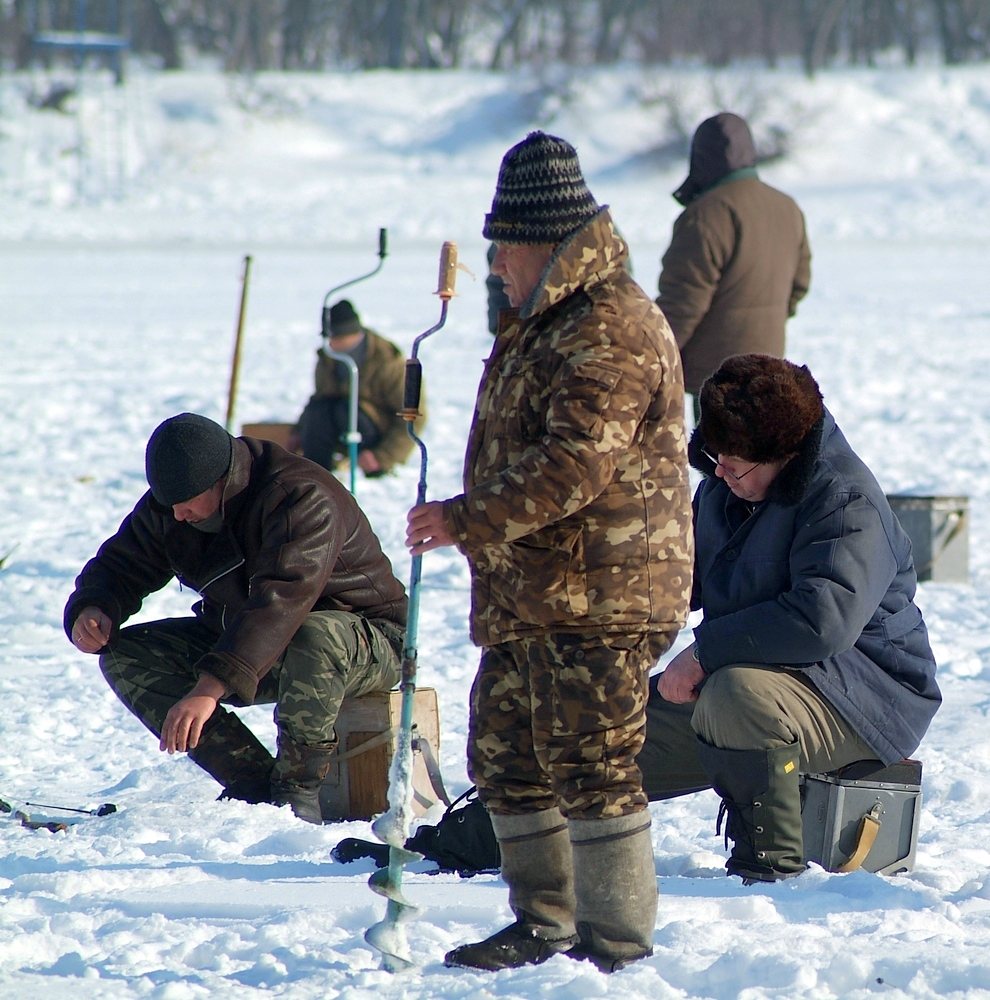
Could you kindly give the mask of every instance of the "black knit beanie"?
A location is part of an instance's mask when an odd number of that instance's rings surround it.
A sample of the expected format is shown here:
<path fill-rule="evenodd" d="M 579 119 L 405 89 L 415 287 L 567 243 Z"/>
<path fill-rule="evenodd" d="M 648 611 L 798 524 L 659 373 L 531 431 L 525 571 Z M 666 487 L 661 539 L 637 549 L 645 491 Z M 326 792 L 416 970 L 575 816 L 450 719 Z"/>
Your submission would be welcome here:
<path fill-rule="evenodd" d="M 337 337 L 362 331 L 362 325 L 358 314 L 349 300 L 343 299 L 333 305 L 329 312 L 329 326 L 330 336 Z"/>
<path fill-rule="evenodd" d="M 503 156 L 490 213 L 486 215 L 482 236 L 495 242 L 513 244 L 557 244 L 572 234 L 600 210 L 583 177 L 575 148 L 562 139 L 535 130 Z"/>
<path fill-rule="evenodd" d="M 232 437 L 222 426 L 203 416 L 191 413 L 182 413 L 166 420 L 156 428 L 149 439 L 146 451 L 146 476 L 155 499 L 166 506 L 182 503 L 206 491 L 229 471 L 232 453 Z"/>
<path fill-rule="evenodd" d="M 730 357 L 704 382 L 700 394 L 701 417 L 699 427 L 705 446 L 709 452 L 761 463 L 781 460 L 796 453 L 803 441 L 823 416 L 824 408 L 819 386 L 806 366 L 798 366 L 788 361 L 763 354 L 747 354 Z"/>

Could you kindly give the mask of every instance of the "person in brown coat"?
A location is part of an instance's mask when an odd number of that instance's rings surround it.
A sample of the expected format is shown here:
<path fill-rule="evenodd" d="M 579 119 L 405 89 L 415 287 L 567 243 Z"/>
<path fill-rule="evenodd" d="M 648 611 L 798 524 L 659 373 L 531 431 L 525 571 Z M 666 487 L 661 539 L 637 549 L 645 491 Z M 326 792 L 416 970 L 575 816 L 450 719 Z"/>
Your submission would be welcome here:
<path fill-rule="evenodd" d="M 662 258 L 657 302 L 672 328 L 681 354 L 686 392 L 693 394 L 697 419 L 697 396 L 703 382 L 727 356 L 757 352 L 783 358 L 785 351 L 785 325 L 810 287 L 810 250 L 803 213 L 792 198 L 759 180 L 755 145 L 748 124 L 739 116 L 725 111 L 700 123 L 692 139 L 689 175 L 673 195 L 685 208 L 674 224 L 671 242 Z"/>

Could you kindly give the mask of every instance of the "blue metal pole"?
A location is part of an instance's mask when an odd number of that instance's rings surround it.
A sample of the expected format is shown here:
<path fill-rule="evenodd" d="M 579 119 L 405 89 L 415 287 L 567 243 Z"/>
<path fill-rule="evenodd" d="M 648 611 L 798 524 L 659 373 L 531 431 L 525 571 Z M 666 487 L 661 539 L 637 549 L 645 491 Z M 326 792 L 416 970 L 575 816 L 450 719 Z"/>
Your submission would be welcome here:
<path fill-rule="evenodd" d="M 356 493 L 357 460 L 361 436 L 358 430 L 358 398 L 359 381 L 357 364 L 347 355 L 324 348 L 325 354 L 348 365 L 350 378 L 349 387 L 349 425 L 347 437 L 351 495 Z M 323 337 L 329 342 L 330 336 L 330 298 L 343 289 L 373 276 L 382 268 L 387 252 L 387 229 L 379 228 L 378 264 L 369 272 L 334 286 L 326 292 L 322 306 L 321 323 Z"/>
<path fill-rule="evenodd" d="M 413 775 L 412 732 L 418 656 L 417 643 L 422 555 L 411 558 L 408 615 L 402 662 L 400 687 L 402 694 L 400 726 L 390 772 L 389 809 L 374 821 L 371 829 L 389 848 L 389 864 L 372 875 L 369 884 L 373 891 L 387 898 L 385 918 L 368 929 L 365 935 L 366 941 L 382 953 L 382 966 L 391 973 L 408 968 L 413 964 L 405 937 L 404 922 L 410 919 L 416 907 L 405 898 L 401 890 L 402 875 L 405 864 L 422 856 L 404 849 L 412 816 L 412 779 Z M 417 504 L 425 503 L 427 486 L 427 451 L 424 443 L 414 432 L 414 421 L 418 417 L 421 394 L 422 367 L 417 355 L 421 342 L 445 324 L 449 300 L 454 294 L 457 263 L 456 245 L 448 242 L 442 245 L 438 293 L 442 302 L 439 322 L 417 337 L 406 365 L 406 379 L 402 416 L 407 422 L 407 430 L 420 450 L 420 474 L 417 492 Z"/>
<path fill-rule="evenodd" d="M 351 356 L 342 352 L 333 351 L 328 347 L 324 347 L 322 352 L 327 356 L 341 362 L 347 366 L 349 375 L 349 387 L 348 392 L 349 410 L 348 431 L 346 439 L 348 445 L 350 484 L 349 488 L 352 495 L 356 494 L 356 481 L 358 450 L 362 438 L 358 428 L 359 378 L 359 369 L 357 364 Z"/>

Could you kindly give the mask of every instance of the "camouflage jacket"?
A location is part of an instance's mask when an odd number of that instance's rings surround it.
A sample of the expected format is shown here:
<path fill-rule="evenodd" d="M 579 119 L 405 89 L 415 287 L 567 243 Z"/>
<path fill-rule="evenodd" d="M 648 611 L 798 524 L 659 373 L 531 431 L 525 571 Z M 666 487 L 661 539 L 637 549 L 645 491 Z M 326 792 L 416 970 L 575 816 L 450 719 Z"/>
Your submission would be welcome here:
<path fill-rule="evenodd" d="M 465 460 L 464 494 L 444 502 L 444 520 L 472 569 L 472 639 L 480 646 L 553 630 L 598 630 L 604 632 L 674 632 L 686 622 L 691 585 L 693 549 L 683 410 L 683 384 L 678 349 L 661 313 L 623 268 L 629 250 L 616 232 L 608 210 L 604 209 L 558 248 L 530 298 L 519 310 L 506 310 L 481 382 Z"/>
<path fill-rule="evenodd" d="M 359 367 L 358 390 L 358 406 L 382 433 L 382 439 L 371 449 L 385 472 L 407 460 L 414 448 L 414 443 L 408 432 L 405 420 L 398 415 L 404 401 L 405 357 L 396 345 L 373 331 L 365 328 L 367 354 Z M 347 398 L 350 390 L 348 369 L 344 363 L 328 356 L 321 348 L 316 365 L 314 398 Z M 420 403 L 420 416 L 414 423 L 418 434 L 426 423 L 426 394 L 423 388 Z"/>

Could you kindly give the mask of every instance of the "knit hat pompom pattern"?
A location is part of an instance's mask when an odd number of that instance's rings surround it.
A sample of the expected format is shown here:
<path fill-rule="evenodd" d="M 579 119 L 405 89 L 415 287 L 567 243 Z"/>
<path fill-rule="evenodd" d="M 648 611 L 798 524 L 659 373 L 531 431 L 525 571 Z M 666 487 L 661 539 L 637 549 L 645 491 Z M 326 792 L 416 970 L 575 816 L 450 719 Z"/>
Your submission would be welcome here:
<path fill-rule="evenodd" d="M 191 413 L 182 413 L 166 420 L 151 434 L 146 450 L 146 476 L 155 499 L 164 506 L 170 506 L 187 501 L 205 492 L 229 471 L 232 454 L 232 437 L 223 427 L 206 417 Z"/>
<path fill-rule="evenodd" d="M 796 453 L 803 441 L 824 415 L 823 398 L 817 383 L 806 366 L 798 366 L 788 361 L 763 354 L 748 354 L 729 357 L 703 384 L 700 395 L 701 415 L 699 427 L 706 447 L 710 452 L 762 463 L 782 460 Z"/>
<path fill-rule="evenodd" d="M 486 216 L 483 232 L 485 238 L 501 243 L 538 245 L 559 243 L 577 230 L 600 210 L 584 179 L 575 148 L 563 139 L 535 130 L 506 153 L 502 160 L 491 210 Z"/>

